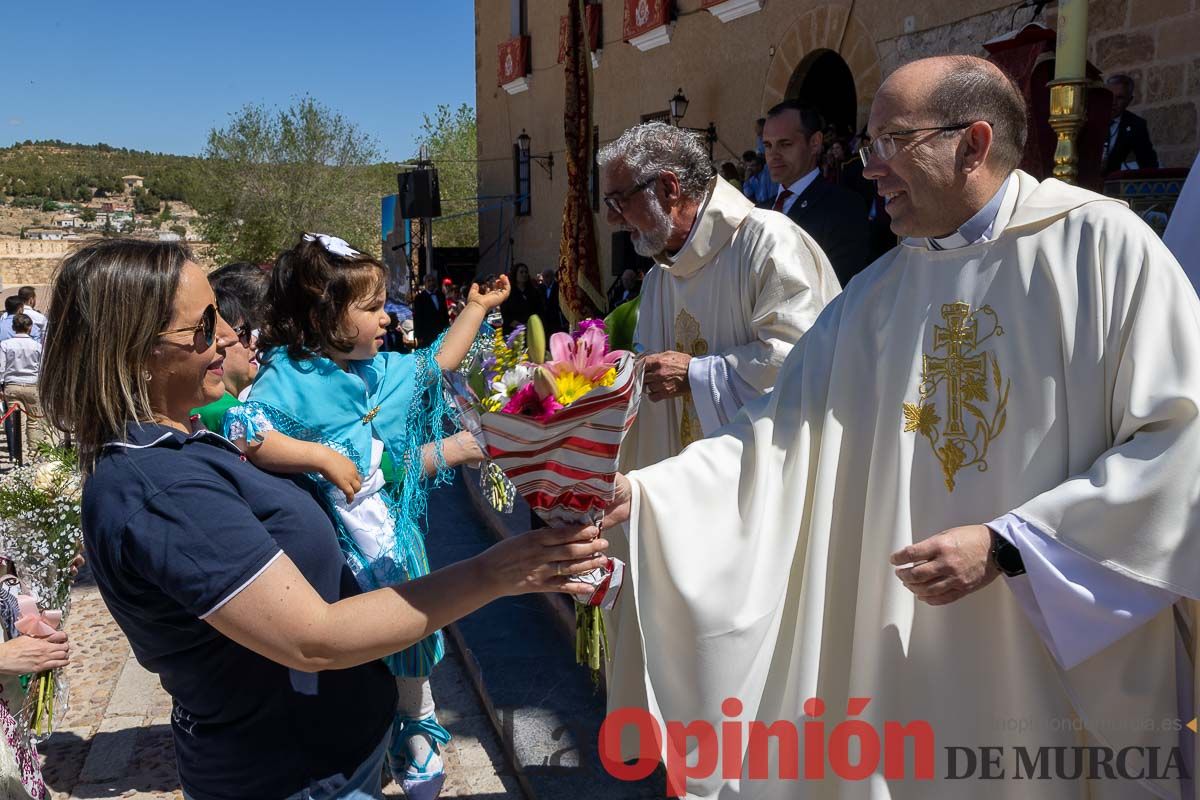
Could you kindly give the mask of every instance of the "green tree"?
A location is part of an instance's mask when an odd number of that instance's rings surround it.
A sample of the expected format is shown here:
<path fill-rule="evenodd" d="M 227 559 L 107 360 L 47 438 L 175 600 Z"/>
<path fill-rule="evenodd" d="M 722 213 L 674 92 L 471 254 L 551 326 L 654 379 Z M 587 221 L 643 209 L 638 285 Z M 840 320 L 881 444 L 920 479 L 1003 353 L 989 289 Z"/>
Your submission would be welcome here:
<path fill-rule="evenodd" d="M 58 210 L 58 204 L 53 199 L 45 198 L 41 205 L 41 210 L 44 212 L 52 212 Z"/>
<path fill-rule="evenodd" d="M 161 200 L 151 192 L 139 187 L 134 193 L 134 208 L 137 213 L 148 215 L 158 214 L 161 206 Z"/>
<path fill-rule="evenodd" d="M 432 116 L 425 113 L 417 143 L 426 145 L 438 171 L 443 217 L 465 214 L 452 219 L 434 219 L 433 224 L 434 246 L 473 247 L 478 246 L 478 217 L 471 213 L 478 207 L 478 179 L 475 111 L 464 103 L 456 109 L 444 104 L 438 106 Z"/>
<path fill-rule="evenodd" d="M 377 168 L 378 148 L 374 141 L 350 121 L 309 97 L 303 97 L 284 110 L 270 110 L 260 105 L 247 105 L 233 115 L 227 127 L 210 131 L 205 152 L 205 188 L 196 205 L 204 215 L 203 228 L 206 240 L 213 243 L 218 261 L 268 261 L 295 242 L 302 231 L 321 231 L 336 235 L 378 255 L 380 247 L 379 206 L 384 187 Z"/>
<path fill-rule="evenodd" d="M 85 222 L 94 222 L 97 215 L 95 210 L 91 208 L 84 208 L 80 213 L 81 220 Z"/>

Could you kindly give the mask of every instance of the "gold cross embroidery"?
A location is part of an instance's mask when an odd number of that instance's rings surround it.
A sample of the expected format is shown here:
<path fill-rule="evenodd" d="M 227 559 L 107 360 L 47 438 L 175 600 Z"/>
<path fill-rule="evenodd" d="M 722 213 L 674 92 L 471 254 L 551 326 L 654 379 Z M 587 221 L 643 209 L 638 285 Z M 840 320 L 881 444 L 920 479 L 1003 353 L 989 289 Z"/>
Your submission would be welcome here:
<path fill-rule="evenodd" d="M 677 316 L 674 324 L 676 341 L 675 346 L 676 351 L 686 353 L 694 357 L 707 356 L 709 349 L 708 342 L 703 338 L 698 320 L 683 308 Z M 683 447 L 702 437 L 700 423 L 689 392 L 681 396 L 680 440 Z"/>
<path fill-rule="evenodd" d="M 948 491 L 954 492 L 958 471 L 974 466 L 978 472 L 987 472 L 989 447 L 1003 430 L 1007 419 L 1007 402 L 1012 381 L 1004 378 L 995 355 L 977 351 L 981 344 L 994 336 L 1005 335 L 994 310 L 986 304 L 973 312 L 966 302 L 943 304 L 940 311 L 946 326 L 934 325 L 933 348 L 935 352 L 942 351 L 944 356 L 924 354 L 917 402 L 903 402 L 902 409 L 905 432 L 916 433 L 928 439 L 933 453 L 939 462 Z M 942 420 L 938 413 L 937 398 L 939 386 L 944 386 L 946 426 L 941 431 L 938 427 Z M 993 322 L 992 330 L 984 336 L 979 336 L 979 318 L 982 314 Z M 974 420 L 974 431 L 967 430 L 968 417 Z"/>
<path fill-rule="evenodd" d="M 367 414 L 363 416 L 362 420 L 362 424 L 365 425 L 370 424 L 380 410 L 381 406 L 377 405 L 377 406 L 370 410 Z"/>
<path fill-rule="evenodd" d="M 960 437 L 965 435 L 963 424 L 963 400 L 972 400 L 974 396 L 965 396 L 965 388 L 983 384 L 987 373 L 987 352 L 972 356 L 965 355 L 976 347 L 978 325 L 974 317 L 968 317 L 970 307 L 962 302 L 943 306 L 943 317 L 947 323 L 946 327 L 934 326 L 934 350 L 946 350 L 946 357 L 941 358 L 923 354 L 923 373 L 930 378 L 945 377 L 947 390 L 947 410 L 948 422 L 945 432 L 947 436 Z"/>

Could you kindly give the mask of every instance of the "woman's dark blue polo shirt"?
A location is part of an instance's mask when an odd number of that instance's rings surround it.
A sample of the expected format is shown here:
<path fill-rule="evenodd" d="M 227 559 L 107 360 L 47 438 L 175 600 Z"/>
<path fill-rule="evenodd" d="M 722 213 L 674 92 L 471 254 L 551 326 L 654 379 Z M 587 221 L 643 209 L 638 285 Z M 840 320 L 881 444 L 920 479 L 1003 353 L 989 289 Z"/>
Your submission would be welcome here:
<path fill-rule="evenodd" d="M 332 523 L 304 483 L 257 470 L 225 439 L 208 431 L 189 436 L 169 428 L 151 424 L 129 427 L 126 443 L 107 446 L 83 489 L 83 525 L 87 557 L 108 608 L 128 638 L 140 664 L 157 674 L 174 701 L 172 724 L 181 781 L 186 792 L 197 800 L 286 797 L 327 776 L 352 773 L 380 743 L 394 716 L 395 686 L 382 662 L 312 674 L 289 669 L 256 654 L 220 634 L 203 620 L 256 578 L 284 553 L 328 603 L 360 592 L 341 552 Z"/>

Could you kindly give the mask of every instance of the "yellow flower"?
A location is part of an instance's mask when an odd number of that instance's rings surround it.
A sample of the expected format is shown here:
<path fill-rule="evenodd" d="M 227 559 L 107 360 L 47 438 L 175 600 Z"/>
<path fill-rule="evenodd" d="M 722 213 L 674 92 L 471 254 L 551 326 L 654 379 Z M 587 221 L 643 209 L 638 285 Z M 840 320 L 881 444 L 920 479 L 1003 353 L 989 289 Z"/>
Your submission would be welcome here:
<path fill-rule="evenodd" d="M 501 402 L 493 396 L 487 396 L 480 399 L 480 404 L 486 412 L 498 412 L 502 406 Z"/>
<path fill-rule="evenodd" d="M 555 398 L 562 406 L 567 406 L 584 396 L 594 388 L 593 384 L 580 374 L 572 372 L 564 372 L 555 377 Z"/>
<path fill-rule="evenodd" d="M 614 384 L 617 373 L 615 366 L 606 372 L 597 380 L 597 385 L 603 387 L 609 387 Z"/>

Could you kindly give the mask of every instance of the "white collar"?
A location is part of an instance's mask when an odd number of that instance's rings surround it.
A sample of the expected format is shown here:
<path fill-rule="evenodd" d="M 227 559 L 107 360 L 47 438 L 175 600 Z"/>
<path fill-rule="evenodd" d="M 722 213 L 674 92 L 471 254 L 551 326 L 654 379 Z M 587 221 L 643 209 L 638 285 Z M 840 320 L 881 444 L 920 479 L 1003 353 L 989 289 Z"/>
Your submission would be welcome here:
<path fill-rule="evenodd" d="M 820 173 L 819 167 L 812 170 L 786 187 L 781 186 L 777 195 L 786 189 L 791 192 L 793 196 L 799 196 L 819 177 Z"/>
<path fill-rule="evenodd" d="M 711 194 L 707 193 L 701 199 L 697 209 L 696 217 L 693 221 L 689 234 L 685 241 L 675 253 L 671 254 L 664 254 L 664 259 L 669 263 L 674 263 L 678 256 L 688 248 L 696 234 L 699 224 L 701 216 L 709 199 Z"/>
<path fill-rule="evenodd" d="M 904 243 L 936 251 L 956 249 L 997 239 L 1007 225 L 1015 209 L 1019 186 L 1014 173 L 1010 175 L 984 207 L 959 227 L 955 232 L 943 237 L 923 237 L 906 239 Z"/>

